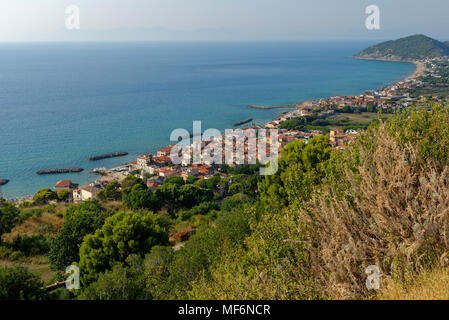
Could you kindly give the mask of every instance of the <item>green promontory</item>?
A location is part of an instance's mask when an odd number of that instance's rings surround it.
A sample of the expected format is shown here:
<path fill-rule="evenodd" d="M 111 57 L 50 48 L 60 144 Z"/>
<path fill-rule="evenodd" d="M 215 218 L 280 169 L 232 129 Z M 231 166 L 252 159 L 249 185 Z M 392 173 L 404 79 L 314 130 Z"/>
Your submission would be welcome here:
<path fill-rule="evenodd" d="M 449 56 L 449 44 L 431 38 L 424 35 L 415 35 L 395 40 L 388 41 L 369 47 L 353 57 L 355 58 L 387 60 L 418 60 L 443 56 Z"/>

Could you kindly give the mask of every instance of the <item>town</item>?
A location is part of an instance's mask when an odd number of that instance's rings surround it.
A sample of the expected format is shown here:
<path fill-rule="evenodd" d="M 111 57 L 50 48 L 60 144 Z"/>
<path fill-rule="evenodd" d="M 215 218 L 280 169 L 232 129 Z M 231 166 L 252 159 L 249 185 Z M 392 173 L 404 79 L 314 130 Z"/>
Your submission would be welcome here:
<path fill-rule="evenodd" d="M 307 143 L 310 138 L 328 133 L 330 145 L 336 149 L 343 150 L 352 142 L 357 139 L 362 131 L 367 128 L 370 122 L 377 120 L 409 107 L 421 108 L 426 103 L 441 103 L 449 100 L 449 92 L 447 85 L 449 78 L 449 57 L 438 57 L 413 62 L 418 66 L 415 74 L 392 85 L 376 90 L 367 91 L 359 95 L 341 95 L 300 103 L 294 109 L 283 112 L 279 117 L 264 125 L 254 125 L 252 122 L 241 127 L 244 137 L 247 130 L 274 129 L 278 130 L 277 143 L 278 154 L 289 143 L 297 140 L 301 140 Z M 233 176 L 221 170 L 221 163 L 226 163 L 224 158 L 213 161 L 209 158 L 202 157 L 200 164 L 193 164 L 190 157 L 179 164 L 173 164 L 170 155 L 176 144 L 172 143 L 168 146 L 158 150 L 156 154 L 145 154 L 137 158 L 134 162 L 109 169 L 104 168 L 93 170 L 100 175 L 99 179 L 82 186 L 68 180 L 58 181 L 53 188 L 56 192 L 67 190 L 69 194 L 65 201 L 77 203 L 96 198 L 99 192 L 105 188 L 113 181 L 122 182 L 128 175 L 133 175 L 143 179 L 147 186 L 154 191 L 163 184 L 165 179 L 176 176 L 182 178 L 185 182 L 190 177 L 206 180 L 218 175 L 223 178 Z M 254 156 L 255 152 L 248 143 L 248 139 L 244 139 L 244 153 L 237 156 L 234 165 L 245 163 L 254 163 Z M 207 149 L 212 149 L 214 143 L 224 143 L 212 140 L 202 140 L 199 146 L 196 140 L 189 146 L 190 150 L 201 149 L 202 153 Z M 363 123 L 346 117 L 350 115 L 368 115 L 368 122 Z M 32 201 L 32 197 L 24 197 L 11 200 L 17 204 L 28 201 Z M 235 154 L 238 148 L 236 145 L 232 151 Z"/>

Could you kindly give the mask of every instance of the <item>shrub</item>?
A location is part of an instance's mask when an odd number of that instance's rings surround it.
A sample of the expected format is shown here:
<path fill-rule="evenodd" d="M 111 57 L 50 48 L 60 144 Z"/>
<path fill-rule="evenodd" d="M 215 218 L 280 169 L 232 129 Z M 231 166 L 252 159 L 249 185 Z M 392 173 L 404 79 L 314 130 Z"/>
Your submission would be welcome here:
<path fill-rule="evenodd" d="M 58 197 L 56 193 L 57 192 L 55 192 L 49 188 L 45 188 L 40 190 L 33 196 L 33 198 L 34 202 L 39 205 L 45 204 L 52 200 L 56 200 Z"/>
<path fill-rule="evenodd" d="M 161 225 L 159 217 L 153 213 L 149 213 L 142 215 L 128 211 L 130 212 L 120 212 L 108 218 L 102 228 L 96 231 L 95 234 L 86 236 L 80 249 L 80 267 L 82 275 L 81 280 L 84 286 L 96 281 L 101 273 L 107 270 L 111 270 L 113 265 L 125 262 L 128 256 L 132 254 L 138 254 L 142 256 L 149 252 L 153 246 L 163 244 L 168 244 L 168 235 L 165 229 Z"/>
<path fill-rule="evenodd" d="M 101 228 L 107 216 L 103 209 L 97 201 L 88 201 L 78 205 L 70 206 L 67 210 L 65 216 L 65 221 L 63 227 L 58 233 L 55 238 L 50 241 L 50 247 L 49 258 L 51 263 L 54 268 L 63 270 L 74 262 L 79 261 L 79 250 L 84 237 L 88 234 L 92 234 L 99 228 Z"/>
<path fill-rule="evenodd" d="M 38 278 L 29 272 L 26 268 L 20 267 L 0 267 L 0 300 L 42 300 L 48 297 L 46 291 L 42 288 L 43 284 Z"/>
<path fill-rule="evenodd" d="M 343 167 L 345 184 L 349 186 L 344 196 L 336 197 L 338 186 L 330 185 L 326 186 L 321 194 L 317 194 L 298 218 L 305 225 L 298 231 L 306 233 L 309 240 L 307 249 L 311 257 L 310 262 L 322 291 L 334 298 L 362 298 L 370 295 L 365 285 L 366 274 L 363 272 L 368 265 L 377 265 L 384 274 L 390 275 L 395 279 L 407 282 L 415 275 L 436 265 L 447 265 L 449 218 L 449 167 L 440 165 L 446 161 L 437 149 L 427 146 L 426 150 L 419 148 L 419 142 L 414 145 L 393 138 L 382 124 L 376 130 L 372 130 L 361 140 L 352 157 L 357 159 L 358 165 L 354 168 L 350 162 Z M 397 137 L 397 131 L 392 135 Z"/>

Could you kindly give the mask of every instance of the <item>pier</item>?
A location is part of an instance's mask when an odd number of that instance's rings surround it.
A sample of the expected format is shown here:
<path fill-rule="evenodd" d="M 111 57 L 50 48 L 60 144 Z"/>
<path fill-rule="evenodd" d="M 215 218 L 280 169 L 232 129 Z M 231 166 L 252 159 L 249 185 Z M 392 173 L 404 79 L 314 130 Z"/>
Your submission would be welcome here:
<path fill-rule="evenodd" d="M 104 155 L 93 156 L 88 158 L 89 161 L 95 161 L 110 158 L 119 157 L 128 155 L 128 152 L 114 152 L 116 153 L 102 154 Z"/>
<path fill-rule="evenodd" d="M 36 172 L 36 174 L 40 175 L 53 174 L 73 173 L 77 173 L 82 171 L 85 169 L 79 168 L 62 168 L 64 169 L 59 169 L 41 170 Z"/>
<path fill-rule="evenodd" d="M 254 118 L 250 118 L 243 120 L 239 122 L 233 124 L 234 127 L 240 126 L 248 123 L 254 120 L 252 119 Z"/>

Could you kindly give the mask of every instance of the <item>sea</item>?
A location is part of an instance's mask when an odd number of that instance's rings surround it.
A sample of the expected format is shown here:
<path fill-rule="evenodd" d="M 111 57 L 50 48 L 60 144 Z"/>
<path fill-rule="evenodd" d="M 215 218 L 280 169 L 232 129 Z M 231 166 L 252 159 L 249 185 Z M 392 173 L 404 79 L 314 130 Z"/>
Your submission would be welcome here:
<path fill-rule="evenodd" d="M 4 198 L 32 195 L 41 188 L 54 186 L 58 180 L 71 180 L 82 185 L 98 177 L 88 172 L 95 168 L 116 166 L 133 161 L 140 155 L 154 152 L 170 143 L 170 133 L 179 127 L 192 132 L 193 121 L 202 121 L 202 130 L 213 128 L 223 130 L 244 119 L 253 118 L 256 124 L 263 124 L 278 116 L 282 109 L 261 110 L 248 108 L 248 105 L 282 105 L 329 96 L 357 94 L 391 84 L 413 73 L 416 67 L 409 63 L 355 60 L 349 57 L 374 43 L 361 41 L 301 41 L 291 42 L 275 41 L 267 42 L 256 41 L 252 42 L 134 42 L 112 43 L 0 43 L 0 177 L 11 181 L 0 189 Z M 48 169 L 73 167 L 85 168 L 81 173 L 39 176 L 36 171 Z M 128 152 L 129 156 L 88 162 L 87 157 L 112 152 Z"/>

